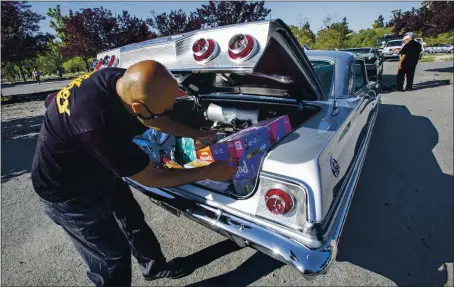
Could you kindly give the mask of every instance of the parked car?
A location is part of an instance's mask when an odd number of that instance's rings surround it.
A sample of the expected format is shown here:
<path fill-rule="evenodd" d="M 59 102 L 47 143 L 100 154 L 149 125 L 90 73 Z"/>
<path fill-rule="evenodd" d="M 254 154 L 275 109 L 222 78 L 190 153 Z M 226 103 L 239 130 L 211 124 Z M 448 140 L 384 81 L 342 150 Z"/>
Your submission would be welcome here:
<path fill-rule="evenodd" d="M 447 44 L 435 44 L 427 47 L 426 50 L 429 53 L 452 53 L 453 51 L 453 45 Z"/>
<path fill-rule="evenodd" d="M 342 51 L 351 52 L 358 56 L 358 57 L 363 58 L 366 64 L 367 74 L 369 79 L 380 79 L 383 71 L 383 58 L 379 53 L 378 49 L 369 47 L 362 48 L 351 48 L 339 50 Z"/>
<path fill-rule="evenodd" d="M 399 53 L 402 48 L 403 42 L 402 38 L 398 40 L 396 40 L 388 41 L 385 45 L 385 46 L 382 51 L 382 54 L 384 61 L 391 59 L 399 59 Z"/>
<path fill-rule="evenodd" d="M 147 58 L 159 61 L 172 72 L 183 90 L 188 94 L 177 99 L 173 112 L 175 119 L 197 128 L 215 129 L 228 134 L 246 127 L 215 125 L 207 114 L 207 107 L 214 102 L 218 107 L 234 108 L 238 111 L 256 110 L 259 121 L 287 114 L 294 129 L 267 151 L 261 162 L 257 177 L 252 180 L 253 184 L 247 195 L 238 195 L 232 188 L 232 182 L 223 183 L 224 189 L 203 186 L 196 183 L 160 189 L 147 187 L 126 177 L 126 182 L 149 197 L 154 203 L 178 216 L 183 215 L 232 240 L 241 247 L 249 246 L 289 265 L 308 277 L 325 273 L 336 257 L 340 237 L 364 161 L 378 110 L 381 94 L 379 84 L 368 81 L 365 61 L 351 53 L 340 51 L 304 51 L 282 20 L 270 20 L 204 29 L 180 35 L 155 39 L 122 47 L 98 54 L 98 60 L 112 54 L 119 59 L 119 67 L 126 68 Z"/>

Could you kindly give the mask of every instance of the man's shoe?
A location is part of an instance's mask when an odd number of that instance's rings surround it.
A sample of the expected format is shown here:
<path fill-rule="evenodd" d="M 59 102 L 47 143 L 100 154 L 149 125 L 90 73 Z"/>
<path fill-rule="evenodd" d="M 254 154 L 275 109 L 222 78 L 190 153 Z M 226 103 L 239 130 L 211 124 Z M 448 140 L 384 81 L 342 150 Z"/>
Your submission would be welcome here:
<path fill-rule="evenodd" d="M 192 272 L 192 270 L 188 270 L 183 267 L 179 265 L 175 262 L 177 260 L 173 260 L 169 261 L 163 269 L 159 270 L 154 273 L 147 275 L 143 275 L 144 279 L 148 281 L 151 281 L 164 278 L 175 279 L 181 278 L 188 275 Z"/>

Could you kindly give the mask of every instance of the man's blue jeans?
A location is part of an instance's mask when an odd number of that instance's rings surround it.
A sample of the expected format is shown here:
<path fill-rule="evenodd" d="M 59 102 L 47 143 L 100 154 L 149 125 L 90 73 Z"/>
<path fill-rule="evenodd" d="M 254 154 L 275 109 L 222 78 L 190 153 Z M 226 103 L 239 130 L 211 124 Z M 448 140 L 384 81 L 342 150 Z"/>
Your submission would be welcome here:
<path fill-rule="evenodd" d="M 158 241 L 151 229 L 145 222 L 143 212 L 134 197 L 129 187 L 120 179 L 115 179 L 112 189 L 60 203 L 54 203 L 43 200 L 46 214 L 56 223 L 62 227 L 71 239 L 79 253 L 89 268 L 88 277 L 96 286 L 131 286 L 131 252 L 137 260 L 143 274 L 148 275 L 153 270 L 154 272 L 166 263 Z"/>

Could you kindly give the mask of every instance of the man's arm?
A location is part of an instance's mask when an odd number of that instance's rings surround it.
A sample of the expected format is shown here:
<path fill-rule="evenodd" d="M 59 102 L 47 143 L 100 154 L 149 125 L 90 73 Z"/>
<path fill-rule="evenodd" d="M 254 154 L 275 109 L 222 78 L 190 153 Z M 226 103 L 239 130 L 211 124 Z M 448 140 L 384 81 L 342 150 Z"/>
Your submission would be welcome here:
<path fill-rule="evenodd" d="M 219 161 L 213 163 L 208 166 L 204 167 L 189 169 L 168 169 L 154 168 L 151 163 L 142 171 L 130 177 L 133 180 L 143 185 L 153 188 L 173 187 L 201 180 L 208 179 L 219 181 L 226 181 L 232 179 L 238 169 L 229 165 L 228 161 Z"/>
<path fill-rule="evenodd" d="M 88 132 L 78 136 L 80 143 L 86 151 L 112 171 L 119 177 L 129 177 L 143 185 L 156 188 L 176 186 L 204 179 L 208 179 L 220 181 L 224 181 L 232 179 L 238 168 L 230 166 L 228 161 L 221 161 L 215 162 L 205 167 L 190 169 L 166 169 L 154 168 L 150 162 L 148 157 L 132 140 L 120 135 L 114 137 L 107 132 L 102 130 Z"/>
<path fill-rule="evenodd" d="M 406 55 L 404 54 L 402 55 L 401 56 L 400 60 L 398 64 L 398 68 L 401 69 L 402 68 L 402 64 L 404 61 L 406 57 Z"/>

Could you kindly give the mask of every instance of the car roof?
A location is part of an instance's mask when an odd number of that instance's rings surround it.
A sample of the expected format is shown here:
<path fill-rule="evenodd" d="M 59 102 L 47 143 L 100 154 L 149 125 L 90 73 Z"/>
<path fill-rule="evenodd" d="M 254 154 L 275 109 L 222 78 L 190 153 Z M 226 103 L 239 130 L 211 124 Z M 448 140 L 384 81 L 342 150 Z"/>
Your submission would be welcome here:
<path fill-rule="evenodd" d="M 317 50 L 309 50 L 304 52 L 310 60 L 322 60 L 334 62 L 334 92 L 337 98 L 344 97 L 343 93 L 349 84 L 349 78 L 348 78 L 350 66 L 360 57 L 356 57 L 353 53 L 345 51 L 318 50 Z"/>

